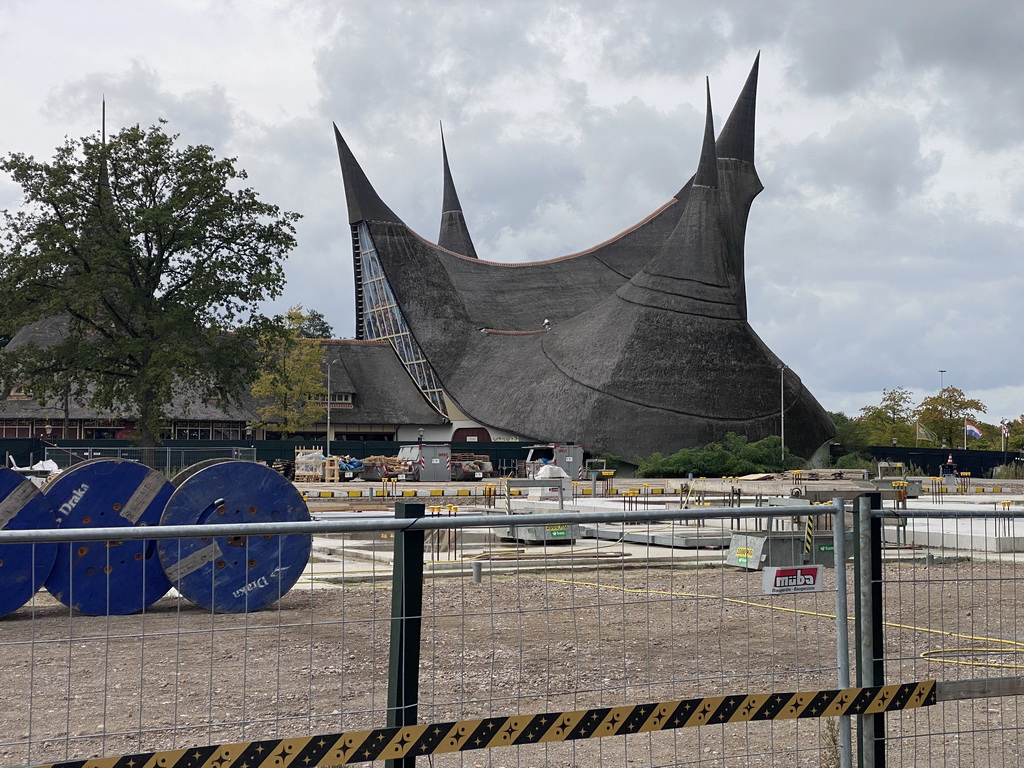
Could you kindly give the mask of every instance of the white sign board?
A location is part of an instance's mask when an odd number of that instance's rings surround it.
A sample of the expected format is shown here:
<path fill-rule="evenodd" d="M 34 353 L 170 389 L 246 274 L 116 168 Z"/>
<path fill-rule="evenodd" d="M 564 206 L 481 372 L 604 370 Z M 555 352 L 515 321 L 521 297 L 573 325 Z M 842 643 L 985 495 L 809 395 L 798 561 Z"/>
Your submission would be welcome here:
<path fill-rule="evenodd" d="M 823 591 L 823 565 L 803 565 L 801 566 L 775 567 L 766 567 L 763 571 L 762 590 L 763 594 L 773 595 Z"/>

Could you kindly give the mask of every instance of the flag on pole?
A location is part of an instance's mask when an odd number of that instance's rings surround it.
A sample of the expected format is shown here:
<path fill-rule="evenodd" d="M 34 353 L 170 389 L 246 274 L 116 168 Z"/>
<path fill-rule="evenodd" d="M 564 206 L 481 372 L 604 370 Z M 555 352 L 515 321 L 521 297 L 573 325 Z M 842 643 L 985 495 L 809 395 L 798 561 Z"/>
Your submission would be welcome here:
<path fill-rule="evenodd" d="M 928 441 L 938 442 L 939 440 L 936 434 L 924 426 L 918 421 L 916 424 L 916 439 L 919 440 L 930 440 Z"/>
<path fill-rule="evenodd" d="M 1003 437 L 1009 437 L 1010 431 L 1010 426 L 1011 422 L 1007 419 L 1003 418 L 1005 419 L 1001 419 L 1000 424 L 1002 432 Z"/>
<path fill-rule="evenodd" d="M 965 431 L 966 435 L 975 438 L 981 438 L 982 434 L 980 430 L 975 426 L 965 421 Z"/>

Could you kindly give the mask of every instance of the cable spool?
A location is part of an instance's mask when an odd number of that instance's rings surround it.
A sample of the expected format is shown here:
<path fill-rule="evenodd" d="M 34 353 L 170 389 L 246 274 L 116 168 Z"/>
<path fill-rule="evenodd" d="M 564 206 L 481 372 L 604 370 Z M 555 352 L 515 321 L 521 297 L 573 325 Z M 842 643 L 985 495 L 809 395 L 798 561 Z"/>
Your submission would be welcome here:
<path fill-rule="evenodd" d="M 43 584 L 53 568 L 57 547 L 55 543 L 11 543 L 0 545 L 0 617 L 16 611 L 28 602 Z M 58 526 L 50 503 L 31 481 L 11 469 L 0 467 L 0 530 L 19 530 L 52 529 Z"/>
<path fill-rule="evenodd" d="M 58 545 L 54 567 L 44 585 L 56 599 L 79 612 L 91 615 L 125 615 L 143 610 L 168 592 L 170 583 L 160 567 L 156 552 L 156 542 L 151 540 L 128 541 L 85 541 Z M 162 512 L 173 491 L 171 484 L 160 474 L 142 464 L 126 460 L 106 458 L 82 462 L 61 474 L 44 491 L 57 519 L 58 526 L 64 528 L 132 527 L 158 524 Z"/>
<path fill-rule="evenodd" d="M 187 599 L 201 608 L 223 613 L 243 613 L 261 610 L 279 600 L 296 582 L 309 561 L 312 542 L 309 534 L 226 536 L 161 540 L 158 545 L 160 561 L 172 584 Z M 161 517 L 161 525 L 217 524 L 310 521 L 310 516 L 305 502 L 293 484 L 265 465 L 238 460 L 228 460 L 211 464 L 189 474 L 174 492 Z"/>
<path fill-rule="evenodd" d="M 199 471 L 207 467 L 230 461 L 233 459 L 223 458 L 204 459 L 181 470 L 171 478 L 171 482 L 175 489 L 181 486 L 183 482 Z"/>

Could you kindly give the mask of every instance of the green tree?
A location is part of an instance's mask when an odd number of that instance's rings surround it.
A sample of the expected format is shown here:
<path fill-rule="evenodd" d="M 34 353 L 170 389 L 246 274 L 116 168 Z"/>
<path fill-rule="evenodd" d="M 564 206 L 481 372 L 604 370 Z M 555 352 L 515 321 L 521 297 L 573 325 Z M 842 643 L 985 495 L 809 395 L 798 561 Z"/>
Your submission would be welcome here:
<path fill-rule="evenodd" d="M 870 445 L 914 445 L 916 436 L 912 403 L 913 393 L 902 387 L 897 387 L 891 390 L 883 390 L 880 405 L 862 407 L 859 419 L 866 429 L 866 436 Z"/>
<path fill-rule="evenodd" d="M 841 412 L 828 412 L 836 427 L 836 437 L 834 441 L 839 455 L 834 463 L 837 468 L 855 468 L 870 460 L 870 456 L 865 452 L 866 447 L 872 444 L 869 435 L 869 428 L 861 418 L 852 418 Z"/>
<path fill-rule="evenodd" d="M 333 338 L 333 330 L 331 325 L 327 321 L 323 314 L 315 310 L 310 310 L 305 315 L 305 319 L 299 329 L 299 333 L 303 338 L 318 339 L 329 339 Z"/>
<path fill-rule="evenodd" d="M 920 422 L 937 435 L 946 447 L 956 447 L 962 445 L 965 421 L 973 422 L 977 420 L 977 414 L 987 412 L 987 407 L 978 399 L 968 398 L 963 391 L 955 387 L 947 386 L 935 395 L 924 399 L 915 411 L 914 415 Z"/>
<path fill-rule="evenodd" d="M 303 314 L 301 305 L 290 309 L 282 321 L 284 331 L 266 334 L 261 338 L 260 347 L 266 365 L 252 386 L 252 393 L 257 402 L 256 412 L 260 419 L 253 426 L 280 432 L 285 435 L 308 428 L 320 419 L 324 412 L 317 400 L 323 400 L 327 394 L 322 371 L 323 350 L 320 341 L 302 337 L 301 330 L 308 316 Z"/>
<path fill-rule="evenodd" d="M 1010 421 L 1009 426 L 1009 433 L 1006 443 L 1007 450 L 1015 450 L 1020 451 L 1024 450 L 1024 414 L 1021 414 L 1018 418 Z"/>
<path fill-rule="evenodd" d="M 4 385 L 23 384 L 40 400 L 70 397 L 96 408 L 122 413 L 135 421 L 140 443 L 153 446 L 173 398 L 200 400 L 215 394 L 232 398 L 244 392 L 258 369 L 253 333 L 267 326 L 257 309 L 259 302 L 280 295 L 284 282 L 282 261 L 295 246 L 294 223 L 300 216 L 259 200 L 257 192 L 238 183 L 247 177 L 232 158 L 218 159 L 208 145 L 182 147 L 161 123 L 146 129 L 128 126 L 104 142 L 98 135 L 65 142 L 48 163 L 17 152 L 0 159 L 0 166 L 23 189 L 23 207 L 0 214 L 0 333 L 10 333 L 44 319 L 58 329 L 43 343 L 10 344 L 0 356 L 0 379 Z"/>

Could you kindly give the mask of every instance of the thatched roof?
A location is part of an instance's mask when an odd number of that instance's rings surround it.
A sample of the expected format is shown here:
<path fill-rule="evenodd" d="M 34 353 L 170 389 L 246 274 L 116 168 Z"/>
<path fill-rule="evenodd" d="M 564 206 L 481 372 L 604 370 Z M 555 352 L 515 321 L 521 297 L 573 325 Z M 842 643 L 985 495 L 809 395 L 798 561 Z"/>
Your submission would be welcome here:
<path fill-rule="evenodd" d="M 478 258 L 476 253 L 461 206 L 451 173 L 446 149 L 442 132 L 443 175 L 444 179 L 441 222 L 437 244 L 442 248 L 470 258 Z"/>
<path fill-rule="evenodd" d="M 389 341 L 332 340 L 325 342 L 325 358 L 335 361 L 331 371 L 331 388 L 334 393 L 353 393 L 353 407 L 336 416 L 331 419 L 354 424 L 410 424 L 439 425 L 446 421 L 445 417 L 432 407 L 399 360 Z"/>
<path fill-rule="evenodd" d="M 331 362 L 331 391 L 352 395 L 352 407 L 339 410 L 333 419 L 344 423 L 373 425 L 442 424 L 446 420 L 428 401 L 410 377 L 388 341 L 324 340 L 324 383 L 327 379 L 327 361 Z M 182 393 L 176 395 L 167 411 L 176 420 L 203 421 L 257 421 L 254 399 L 246 392 L 237 403 Z M 0 399 L 0 419 L 42 419 L 57 420 L 65 418 L 63 402 L 49 402 L 44 405 L 32 399 Z M 8 349 L 16 349 L 27 344 L 46 346 L 62 338 L 67 328 L 67 317 L 54 317 L 34 323 L 20 330 L 8 345 Z M 122 413 L 98 410 L 70 399 L 67 416 L 71 419 L 96 419 L 129 418 Z"/>
<path fill-rule="evenodd" d="M 752 161 L 757 62 L 717 143 L 714 139 L 709 93 L 706 132 L 697 173 L 668 204 L 619 237 L 580 254 L 532 264 L 507 265 L 456 256 L 416 236 L 387 209 L 361 176 L 345 187 L 368 195 L 369 200 L 348 201 L 352 223 L 366 225 L 390 286 L 413 335 L 448 393 L 465 413 L 485 424 L 541 440 L 572 439 L 632 458 L 707 443 L 732 430 L 756 440 L 779 432 L 781 361 L 765 346 L 747 322 L 744 276 L 744 235 L 750 203 L 762 188 Z M 785 372 L 787 442 L 798 454 L 809 455 L 835 432 L 829 417 L 793 373 Z M 343 142 L 338 141 L 344 170 L 359 167 Z M 363 212 L 384 207 L 388 213 L 377 220 Z"/>

